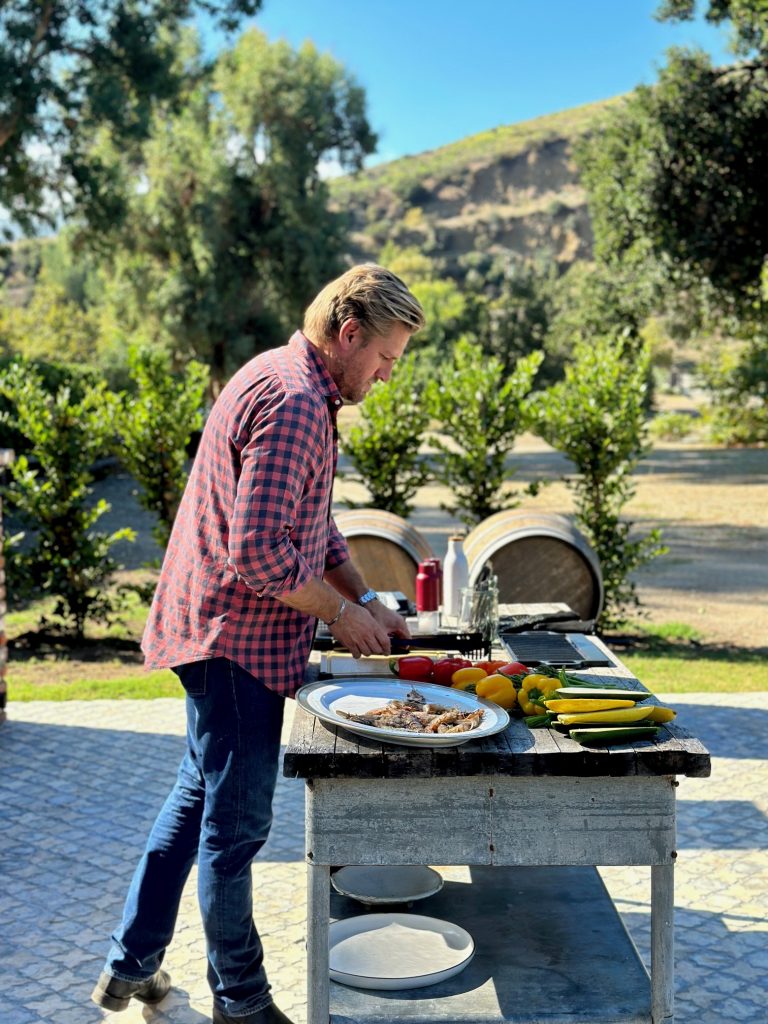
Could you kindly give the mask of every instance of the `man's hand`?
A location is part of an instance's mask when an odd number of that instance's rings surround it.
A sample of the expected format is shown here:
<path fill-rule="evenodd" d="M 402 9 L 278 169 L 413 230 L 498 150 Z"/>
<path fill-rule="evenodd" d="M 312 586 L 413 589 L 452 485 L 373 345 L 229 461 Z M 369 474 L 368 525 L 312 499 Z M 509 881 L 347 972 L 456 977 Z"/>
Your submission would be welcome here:
<path fill-rule="evenodd" d="M 405 639 L 410 638 L 410 632 L 405 620 L 401 615 L 389 608 L 379 600 L 373 600 L 364 606 L 366 611 L 368 611 L 385 630 L 391 636 L 396 636 Z"/>
<path fill-rule="evenodd" d="M 381 625 L 375 615 L 349 600 L 338 621 L 329 628 L 334 639 L 345 646 L 355 658 L 365 655 L 380 654 L 386 655 L 390 653 L 390 642 L 388 629 Z M 399 616 L 394 616 L 405 626 Z"/>

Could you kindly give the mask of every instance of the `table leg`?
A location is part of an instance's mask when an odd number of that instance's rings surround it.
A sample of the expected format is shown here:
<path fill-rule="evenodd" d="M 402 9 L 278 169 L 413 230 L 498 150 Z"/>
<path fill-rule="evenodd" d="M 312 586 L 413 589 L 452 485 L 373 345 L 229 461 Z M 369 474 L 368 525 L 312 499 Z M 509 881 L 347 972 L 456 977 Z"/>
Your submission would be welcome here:
<path fill-rule="evenodd" d="M 674 864 L 652 865 L 651 872 L 651 1007 L 653 1024 L 673 1024 L 674 1018 Z"/>
<path fill-rule="evenodd" d="M 328 933 L 330 910 L 330 865 L 310 863 L 308 864 L 307 915 L 307 1024 L 329 1024 L 329 956 Z"/>

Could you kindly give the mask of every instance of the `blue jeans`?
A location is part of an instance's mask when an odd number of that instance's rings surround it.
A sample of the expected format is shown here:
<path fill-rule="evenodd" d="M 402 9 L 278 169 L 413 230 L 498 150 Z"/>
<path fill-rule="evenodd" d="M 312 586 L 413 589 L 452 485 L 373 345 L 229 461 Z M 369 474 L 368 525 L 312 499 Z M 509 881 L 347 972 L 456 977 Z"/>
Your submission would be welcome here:
<path fill-rule="evenodd" d="M 218 1010 L 239 1017 L 263 1008 L 273 1001 L 264 968 L 262 945 L 252 918 L 252 860 L 267 839 L 272 819 L 271 807 L 277 774 L 284 699 L 226 658 L 216 658 L 175 668 L 187 693 L 187 750 L 179 768 L 177 780 L 154 825 L 129 889 L 121 923 L 114 935 L 105 970 L 117 978 L 130 981 L 147 979 L 158 970 L 173 934 L 183 889 L 193 864 L 198 858 L 198 895 L 207 944 L 208 979 Z"/>

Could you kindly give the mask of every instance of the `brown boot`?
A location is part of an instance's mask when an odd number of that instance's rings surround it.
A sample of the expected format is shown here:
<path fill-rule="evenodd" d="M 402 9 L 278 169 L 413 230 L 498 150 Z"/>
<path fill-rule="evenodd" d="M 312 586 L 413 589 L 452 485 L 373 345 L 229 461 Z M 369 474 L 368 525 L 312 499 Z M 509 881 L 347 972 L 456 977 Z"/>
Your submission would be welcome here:
<path fill-rule="evenodd" d="M 126 981 L 102 972 L 90 998 L 99 1006 L 111 1011 L 121 1011 L 127 1008 L 132 997 L 147 1004 L 159 1003 L 167 994 L 171 986 L 170 976 L 164 970 L 159 970 L 145 981 Z"/>

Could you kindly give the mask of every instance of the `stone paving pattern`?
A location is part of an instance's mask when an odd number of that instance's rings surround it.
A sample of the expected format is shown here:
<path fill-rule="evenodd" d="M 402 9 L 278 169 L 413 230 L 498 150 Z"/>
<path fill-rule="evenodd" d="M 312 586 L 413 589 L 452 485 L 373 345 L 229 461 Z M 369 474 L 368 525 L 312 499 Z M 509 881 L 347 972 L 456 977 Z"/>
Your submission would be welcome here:
<path fill-rule="evenodd" d="M 176 936 L 165 961 L 176 986 L 158 1010 L 134 1003 L 122 1014 L 105 1014 L 88 1000 L 148 830 L 172 783 L 183 748 L 184 716 L 182 700 L 164 699 L 149 701 L 114 701 L 10 703 L 8 720 L 0 729 L 0 813 L 3 886 L 0 896 L 0 1024 L 207 1024 L 212 1002 L 205 979 L 205 958 L 193 873 L 184 895 Z M 680 779 L 676 887 L 676 1024 L 767 1024 L 768 1009 L 768 694 L 696 694 L 660 696 L 680 709 L 678 721 L 705 742 L 714 759 L 711 779 Z M 276 1001 L 299 1024 L 305 1020 L 305 871 L 303 863 L 303 784 L 279 778 L 273 833 L 254 866 L 256 912 Z M 650 868 L 604 868 L 601 873 L 644 960 L 650 962 Z"/>

